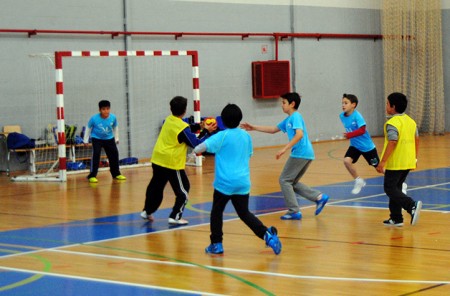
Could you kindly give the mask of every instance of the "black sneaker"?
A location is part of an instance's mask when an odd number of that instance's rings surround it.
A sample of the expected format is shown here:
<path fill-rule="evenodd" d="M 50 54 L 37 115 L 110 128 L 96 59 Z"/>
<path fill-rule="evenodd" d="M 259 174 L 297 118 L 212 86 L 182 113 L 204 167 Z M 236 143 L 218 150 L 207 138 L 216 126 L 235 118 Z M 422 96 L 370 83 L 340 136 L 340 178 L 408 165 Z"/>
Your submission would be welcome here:
<path fill-rule="evenodd" d="M 416 225 L 419 219 L 420 212 L 422 207 L 422 202 L 420 201 L 416 201 L 415 204 L 412 209 L 411 214 L 411 225 Z"/>
<path fill-rule="evenodd" d="M 383 224 L 388 226 L 392 226 L 399 227 L 403 226 L 403 222 L 397 222 L 391 219 L 390 219 L 383 221 Z"/>

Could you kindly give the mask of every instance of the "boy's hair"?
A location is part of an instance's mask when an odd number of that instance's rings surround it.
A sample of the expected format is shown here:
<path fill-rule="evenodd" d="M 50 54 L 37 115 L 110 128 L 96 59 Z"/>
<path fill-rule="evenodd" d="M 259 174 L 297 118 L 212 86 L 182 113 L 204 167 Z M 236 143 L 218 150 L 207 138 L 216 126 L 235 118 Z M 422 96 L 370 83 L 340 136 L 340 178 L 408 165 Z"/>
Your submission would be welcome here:
<path fill-rule="evenodd" d="M 343 96 L 343 98 L 347 98 L 351 103 L 355 103 L 355 108 L 358 104 L 358 99 L 355 95 L 351 94 L 348 94 L 344 93 Z"/>
<path fill-rule="evenodd" d="M 104 107 L 110 107 L 111 105 L 110 101 L 106 100 L 102 100 L 98 102 L 99 109 L 100 109 Z"/>
<path fill-rule="evenodd" d="M 224 108 L 221 113 L 221 118 L 224 125 L 228 128 L 235 128 L 239 126 L 239 124 L 243 117 L 241 109 L 235 104 L 227 104 Z"/>
<path fill-rule="evenodd" d="M 393 92 L 395 93 L 391 93 L 387 98 L 388 101 L 391 107 L 393 107 L 397 113 L 404 113 L 407 107 L 408 101 L 406 95 L 403 94 L 398 92 Z"/>
<path fill-rule="evenodd" d="M 174 116 L 178 116 L 182 115 L 186 112 L 187 106 L 187 98 L 180 96 L 175 96 L 170 102 L 170 107 L 171 111 Z"/>
<path fill-rule="evenodd" d="M 298 93 L 294 92 L 290 92 L 292 93 L 286 93 L 282 95 L 281 94 L 281 98 L 286 99 L 290 105 L 293 102 L 295 102 L 294 109 L 298 109 L 300 105 L 301 101 L 301 97 Z"/>

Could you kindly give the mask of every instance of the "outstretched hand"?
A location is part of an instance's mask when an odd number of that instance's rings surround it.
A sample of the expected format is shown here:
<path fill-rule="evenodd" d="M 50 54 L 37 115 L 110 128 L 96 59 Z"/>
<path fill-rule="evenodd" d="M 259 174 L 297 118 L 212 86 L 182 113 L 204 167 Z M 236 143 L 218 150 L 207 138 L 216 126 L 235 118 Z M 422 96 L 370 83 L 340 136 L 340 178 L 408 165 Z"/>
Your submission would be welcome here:
<path fill-rule="evenodd" d="M 247 131 L 251 131 L 254 130 L 254 126 L 249 123 L 245 122 L 244 122 L 240 124 L 240 127 L 245 130 Z"/>

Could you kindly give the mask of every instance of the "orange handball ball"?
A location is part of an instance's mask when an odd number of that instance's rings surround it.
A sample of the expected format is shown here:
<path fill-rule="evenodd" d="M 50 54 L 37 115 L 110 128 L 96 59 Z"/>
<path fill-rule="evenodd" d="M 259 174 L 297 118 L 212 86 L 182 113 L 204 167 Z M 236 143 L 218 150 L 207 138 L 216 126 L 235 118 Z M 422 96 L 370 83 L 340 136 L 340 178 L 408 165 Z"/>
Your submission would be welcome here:
<path fill-rule="evenodd" d="M 216 119 L 214 118 L 206 118 L 205 120 L 205 124 L 209 126 L 210 125 L 212 125 L 216 123 Z"/>

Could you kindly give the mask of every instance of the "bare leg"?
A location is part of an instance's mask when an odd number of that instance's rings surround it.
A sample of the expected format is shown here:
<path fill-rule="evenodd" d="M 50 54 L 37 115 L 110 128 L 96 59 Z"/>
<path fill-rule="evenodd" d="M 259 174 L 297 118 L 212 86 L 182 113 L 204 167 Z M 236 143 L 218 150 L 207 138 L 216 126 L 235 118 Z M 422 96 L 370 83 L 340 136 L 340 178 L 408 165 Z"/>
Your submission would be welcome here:
<path fill-rule="evenodd" d="M 352 162 L 353 162 L 353 159 L 349 157 L 345 157 L 344 160 L 344 164 L 346 168 L 353 178 L 354 179 L 358 178 L 359 177 L 357 172 Z"/>
<path fill-rule="evenodd" d="M 344 160 L 344 164 L 348 171 L 352 176 L 355 180 L 354 188 L 352 190 L 352 194 L 358 194 L 361 190 L 366 184 L 366 183 L 363 179 L 359 177 L 357 172 L 353 164 L 353 159 L 350 157 L 345 157 Z"/>

